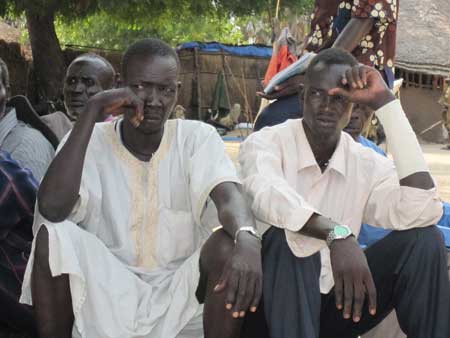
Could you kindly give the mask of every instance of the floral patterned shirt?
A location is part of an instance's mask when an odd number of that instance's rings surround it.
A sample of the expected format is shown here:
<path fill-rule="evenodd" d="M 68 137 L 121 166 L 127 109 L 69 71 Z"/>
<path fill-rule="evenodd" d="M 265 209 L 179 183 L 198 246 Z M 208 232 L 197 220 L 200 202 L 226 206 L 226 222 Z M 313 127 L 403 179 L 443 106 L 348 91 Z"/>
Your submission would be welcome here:
<path fill-rule="evenodd" d="M 374 24 L 370 31 L 361 41 L 352 53 L 361 63 L 377 68 L 381 71 L 387 68 L 393 69 L 395 55 L 397 20 L 399 0 L 316 0 L 311 23 L 311 32 L 307 39 L 306 51 L 318 52 L 323 49 L 330 48 L 340 33 L 351 18 L 373 18 Z"/>

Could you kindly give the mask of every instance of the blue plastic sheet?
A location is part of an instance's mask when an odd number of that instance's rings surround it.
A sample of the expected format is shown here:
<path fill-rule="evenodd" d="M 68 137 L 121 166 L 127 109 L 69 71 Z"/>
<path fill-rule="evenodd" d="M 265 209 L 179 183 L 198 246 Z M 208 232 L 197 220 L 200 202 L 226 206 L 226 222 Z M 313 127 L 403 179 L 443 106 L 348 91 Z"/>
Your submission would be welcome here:
<path fill-rule="evenodd" d="M 200 42 L 190 42 L 179 45 L 177 48 L 177 51 L 188 49 L 194 49 L 196 48 L 203 51 L 214 52 L 218 53 L 222 51 L 226 52 L 233 55 L 245 56 L 258 57 L 271 58 L 272 54 L 272 47 L 261 45 L 228 45 L 215 42 L 204 43 Z"/>

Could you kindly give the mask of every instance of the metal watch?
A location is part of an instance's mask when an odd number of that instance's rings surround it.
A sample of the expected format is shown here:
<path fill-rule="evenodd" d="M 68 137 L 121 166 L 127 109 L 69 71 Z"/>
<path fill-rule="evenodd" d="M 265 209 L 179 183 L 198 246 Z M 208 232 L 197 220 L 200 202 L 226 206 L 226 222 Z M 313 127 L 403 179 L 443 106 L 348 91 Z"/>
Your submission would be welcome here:
<path fill-rule="evenodd" d="M 327 245 L 330 246 L 333 241 L 336 240 L 341 239 L 345 239 L 352 235 L 353 235 L 352 230 L 346 225 L 335 225 L 333 229 L 328 235 L 326 241 Z"/>
<path fill-rule="evenodd" d="M 235 244 L 237 242 L 237 238 L 240 232 L 247 232 L 261 241 L 262 239 L 260 235 L 254 227 L 250 226 L 246 226 L 239 228 L 235 233 L 234 240 Z"/>

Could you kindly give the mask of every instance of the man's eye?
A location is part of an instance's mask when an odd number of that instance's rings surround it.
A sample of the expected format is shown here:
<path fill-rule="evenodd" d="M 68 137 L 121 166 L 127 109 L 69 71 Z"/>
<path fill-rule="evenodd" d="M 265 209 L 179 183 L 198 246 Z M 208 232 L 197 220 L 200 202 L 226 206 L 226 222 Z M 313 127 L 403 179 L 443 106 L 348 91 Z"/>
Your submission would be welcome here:
<path fill-rule="evenodd" d="M 314 90 L 313 92 L 312 90 L 312 95 L 317 97 L 321 96 L 321 92 L 316 90 Z"/>
<path fill-rule="evenodd" d="M 159 90 L 165 94 L 173 94 L 175 91 L 175 89 L 169 86 L 161 86 L 160 85 Z"/>
<path fill-rule="evenodd" d="M 145 87 L 141 84 L 136 84 L 132 85 L 132 88 L 139 90 L 143 90 L 144 88 Z"/>
<path fill-rule="evenodd" d="M 95 85 L 95 83 L 92 79 L 88 79 L 85 81 L 86 85 L 90 87 Z"/>
<path fill-rule="evenodd" d="M 67 82 L 68 82 L 68 84 L 72 85 L 76 83 L 76 79 L 74 78 L 69 78 Z"/>

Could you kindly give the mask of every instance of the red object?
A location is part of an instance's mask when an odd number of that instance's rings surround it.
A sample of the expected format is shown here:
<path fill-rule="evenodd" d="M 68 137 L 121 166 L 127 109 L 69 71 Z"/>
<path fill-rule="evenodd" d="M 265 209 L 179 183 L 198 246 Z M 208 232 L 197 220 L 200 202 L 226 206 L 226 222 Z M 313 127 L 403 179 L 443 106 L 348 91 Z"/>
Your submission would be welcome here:
<path fill-rule="evenodd" d="M 290 65 L 296 61 L 297 61 L 297 57 L 289 52 L 289 48 L 288 45 L 279 46 L 278 53 L 273 53 L 267 70 L 265 76 L 263 83 L 265 87 L 269 82 L 276 74 Z M 275 52 L 275 47 L 274 50 Z"/>

